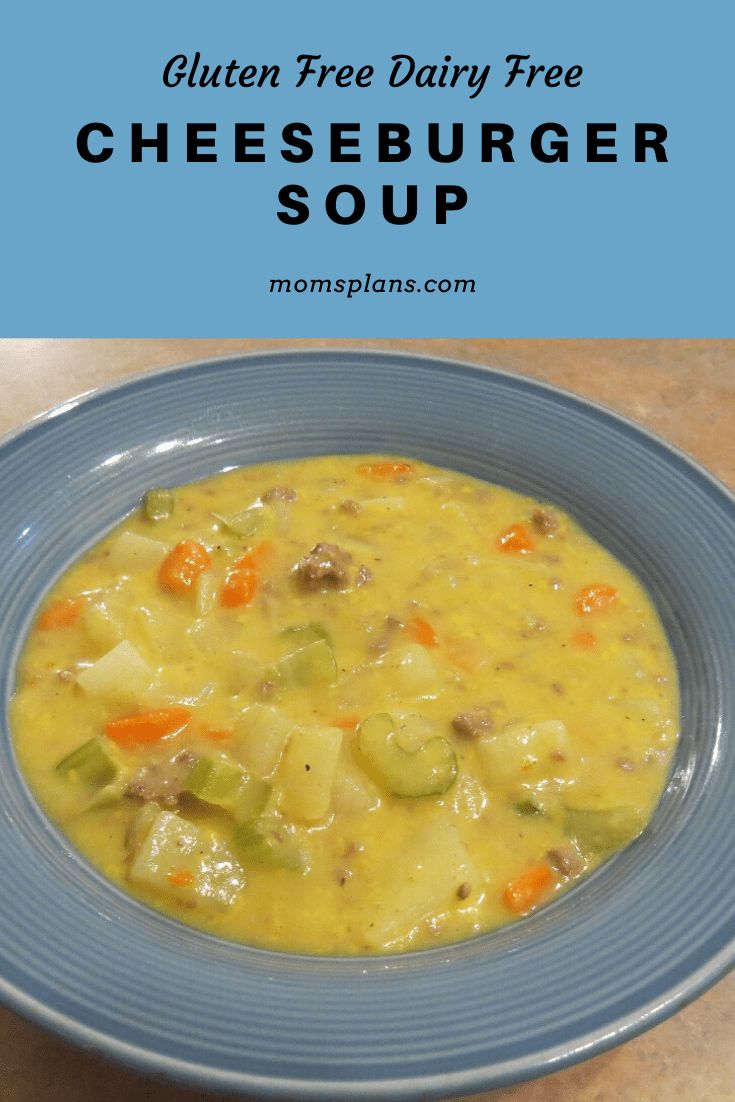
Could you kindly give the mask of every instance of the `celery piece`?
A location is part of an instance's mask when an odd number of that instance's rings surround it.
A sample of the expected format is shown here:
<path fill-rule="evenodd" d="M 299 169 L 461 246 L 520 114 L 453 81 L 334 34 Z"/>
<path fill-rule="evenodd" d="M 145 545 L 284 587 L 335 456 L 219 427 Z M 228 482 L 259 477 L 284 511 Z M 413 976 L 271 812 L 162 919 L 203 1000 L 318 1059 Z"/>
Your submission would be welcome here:
<path fill-rule="evenodd" d="M 123 799 L 126 787 L 129 780 L 129 773 L 123 772 L 112 781 L 96 791 L 84 805 L 81 811 L 86 812 L 100 808 Z"/>
<path fill-rule="evenodd" d="M 566 809 L 564 823 L 566 833 L 575 838 L 582 851 L 602 853 L 622 848 L 641 832 L 644 825 L 638 810 L 628 805 L 606 809 Z"/>
<path fill-rule="evenodd" d="M 111 783 L 118 774 L 119 766 L 115 760 L 111 751 L 105 744 L 101 736 L 95 736 L 82 744 L 62 759 L 56 766 L 57 772 L 72 779 L 77 779 L 93 787 L 101 788 Z"/>
<path fill-rule="evenodd" d="M 233 812 L 237 822 L 243 822 L 259 815 L 263 812 L 272 794 L 272 786 L 266 782 L 254 777 L 249 777 L 239 791 Z"/>
<path fill-rule="evenodd" d="M 186 781 L 186 790 L 204 802 L 220 807 L 231 813 L 239 823 L 262 812 L 271 793 L 271 786 L 264 782 L 248 776 L 239 764 L 225 757 L 214 758 L 202 757 L 192 766 Z"/>
<path fill-rule="evenodd" d="M 403 749 L 396 740 L 393 719 L 389 714 L 381 713 L 367 718 L 358 728 L 358 743 L 360 751 L 374 772 L 377 778 L 391 794 L 407 797 L 415 797 L 440 794 L 448 790 L 456 779 L 458 770 L 456 756 L 449 741 L 442 737 L 431 738 L 413 753 Z"/>
<path fill-rule="evenodd" d="M 223 758 L 200 757 L 191 768 L 186 781 L 186 790 L 204 801 L 228 808 L 232 806 L 245 777 L 242 769 L 235 763 Z"/>
<path fill-rule="evenodd" d="M 173 514 L 175 502 L 173 491 L 166 488 L 156 487 L 148 491 L 143 497 L 143 511 L 145 516 L 149 521 L 156 522 L 170 518 Z"/>
<path fill-rule="evenodd" d="M 272 868 L 284 868 L 296 871 L 303 871 L 305 863 L 304 856 L 293 841 L 286 836 L 273 822 L 268 822 L 264 816 L 240 824 L 236 829 L 233 840 L 235 851 L 246 866 L 248 862 Z"/>
<path fill-rule="evenodd" d="M 278 684 L 285 687 L 298 686 L 307 686 L 319 683 L 333 684 L 337 677 L 337 668 L 332 648 L 326 639 L 319 638 L 283 656 L 272 668 Z"/>
<path fill-rule="evenodd" d="M 222 529 L 229 534 L 241 539 L 247 539 L 255 535 L 262 529 L 265 519 L 262 506 L 257 504 L 250 506 L 234 516 L 229 518 L 215 513 L 213 514 Z"/>
<path fill-rule="evenodd" d="M 326 628 L 320 622 L 309 622 L 309 623 L 290 626 L 281 630 L 280 635 L 286 640 L 295 644 L 300 647 L 312 642 L 317 641 L 321 639 L 326 641 L 330 646 L 334 646 L 330 635 Z"/>
<path fill-rule="evenodd" d="M 533 800 L 529 798 L 525 798 L 515 803 L 514 807 L 516 812 L 522 816 L 534 816 L 543 814 L 542 808 Z"/>

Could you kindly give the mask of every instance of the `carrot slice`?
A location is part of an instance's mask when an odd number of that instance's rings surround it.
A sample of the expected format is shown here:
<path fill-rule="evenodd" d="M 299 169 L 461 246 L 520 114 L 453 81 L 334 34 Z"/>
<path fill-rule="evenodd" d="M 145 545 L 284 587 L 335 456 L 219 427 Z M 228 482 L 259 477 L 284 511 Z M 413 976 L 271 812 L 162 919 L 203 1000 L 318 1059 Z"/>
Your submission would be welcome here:
<path fill-rule="evenodd" d="M 220 593 L 220 603 L 223 607 L 230 608 L 239 607 L 250 604 L 256 595 L 260 580 L 259 575 L 261 566 L 273 555 L 273 544 L 269 541 L 264 541 L 250 551 L 244 554 L 234 565 L 227 577 L 224 585 Z"/>
<path fill-rule="evenodd" d="M 597 644 L 597 638 L 594 633 L 587 631 L 576 631 L 570 638 L 570 642 L 575 646 L 584 649 L 591 650 L 595 648 Z"/>
<path fill-rule="evenodd" d="M 228 575 L 222 588 L 219 599 L 221 605 L 226 608 L 233 608 L 248 605 L 252 602 L 256 594 L 258 586 L 258 574 L 256 570 L 246 566 L 236 566 Z"/>
<path fill-rule="evenodd" d="M 616 602 L 618 597 L 618 592 L 615 587 L 605 584 L 592 584 L 581 589 L 577 594 L 574 601 L 575 612 L 581 615 L 604 611 Z"/>
<path fill-rule="evenodd" d="M 506 906 L 515 913 L 523 913 L 535 906 L 552 884 L 553 878 L 550 868 L 544 863 L 530 868 L 520 876 L 507 884 L 503 892 L 503 900 Z"/>
<path fill-rule="evenodd" d="M 105 734 L 123 748 L 131 748 L 148 745 L 179 732 L 186 726 L 191 718 L 191 711 L 181 706 L 173 706 L 169 708 L 124 716 L 110 721 L 105 726 Z"/>
<path fill-rule="evenodd" d="M 206 727 L 202 732 L 203 737 L 214 742 L 222 742 L 227 741 L 233 737 L 233 730 L 224 728 L 212 728 Z"/>
<path fill-rule="evenodd" d="M 536 545 L 532 535 L 527 526 L 522 522 L 516 522 L 497 538 L 497 546 L 500 551 L 513 554 L 525 554 L 533 551 Z"/>
<path fill-rule="evenodd" d="M 84 603 L 82 598 L 68 598 L 54 602 L 45 609 L 38 618 L 37 627 L 42 630 L 55 630 L 72 626 L 77 622 L 82 611 Z"/>
<path fill-rule="evenodd" d="M 437 638 L 434 630 L 432 626 L 427 620 L 422 617 L 413 617 L 406 625 L 406 631 L 413 640 L 423 646 L 431 648 L 437 646 Z"/>
<path fill-rule="evenodd" d="M 173 592 L 186 592 L 192 589 L 193 585 L 201 574 L 210 569 L 212 562 L 210 554 L 202 544 L 192 540 L 183 540 L 174 547 L 163 562 L 159 571 L 159 582 L 163 588 Z"/>
<path fill-rule="evenodd" d="M 180 887 L 191 886 L 194 882 L 194 876 L 190 871 L 181 869 L 183 870 L 174 870 L 168 874 L 168 879 L 173 886 Z"/>
<path fill-rule="evenodd" d="M 413 465 L 404 461 L 375 461 L 358 465 L 356 469 L 358 474 L 378 480 L 384 481 L 404 477 L 413 472 Z"/>
<path fill-rule="evenodd" d="M 272 541 L 266 540 L 257 545 L 241 559 L 239 564 L 252 566 L 254 568 L 261 568 L 273 555 L 274 549 Z M 244 560 L 248 560 L 247 564 Z"/>
<path fill-rule="evenodd" d="M 360 717 L 356 714 L 344 715 L 333 720 L 331 725 L 347 731 L 354 730 L 360 722 Z"/>

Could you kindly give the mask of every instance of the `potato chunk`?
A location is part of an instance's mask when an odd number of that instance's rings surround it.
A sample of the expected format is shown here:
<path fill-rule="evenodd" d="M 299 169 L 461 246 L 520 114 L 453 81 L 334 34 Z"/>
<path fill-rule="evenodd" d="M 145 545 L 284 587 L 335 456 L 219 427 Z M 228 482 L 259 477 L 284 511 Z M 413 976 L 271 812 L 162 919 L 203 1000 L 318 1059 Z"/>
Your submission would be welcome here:
<path fill-rule="evenodd" d="M 153 820 L 139 844 L 131 864 L 129 874 L 133 882 L 150 887 L 191 904 L 204 903 L 217 909 L 230 907 L 246 884 L 243 870 L 225 845 L 213 832 L 196 825 L 171 812 L 161 811 Z"/>
<path fill-rule="evenodd" d="M 153 679 L 153 673 L 134 646 L 128 640 L 124 640 L 83 671 L 77 675 L 77 684 L 90 696 L 107 699 L 112 702 L 133 704 L 138 702 L 147 692 Z"/>
<path fill-rule="evenodd" d="M 109 559 L 110 565 L 121 574 L 130 574 L 149 569 L 154 570 L 159 566 L 170 549 L 168 545 L 158 540 L 127 531 L 121 534 L 112 544 L 110 548 Z"/>
<path fill-rule="evenodd" d="M 282 756 L 290 735 L 296 725 L 276 708 L 255 703 L 242 712 L 236 727 L 236 754 L 249 771 L 259 778 L 269 777 L 276 768 Z"/>
<path fill-rule="evenodd" d="M 330 727 L 316 728 L 302 728 L 296 727 L 291 734 L 285 754 L 277 775 L 277 782 L 280 790 L 279 805 L 281 811 L 288 817 L 308 821 L 318 821 L 326 815 L 330 807 L 332 787 L 334 782 L 342 739 L 342 732 L 337 728 Z"/>
<path fill-rule="evenodd" d="M 422 920 L 441 914 L 455 904 L 459 886 L 463 884 L 476 884 L 478 879 L 459 831 L 455 824 L 441 816 L 416 833 L 408 844 L 390 854 L 388 860 L 392 871 L 389 885 L 381 886 L 373 923 L 366 923 L 367 940 L 371 946 L 386 948 L 405 939 Z"/>

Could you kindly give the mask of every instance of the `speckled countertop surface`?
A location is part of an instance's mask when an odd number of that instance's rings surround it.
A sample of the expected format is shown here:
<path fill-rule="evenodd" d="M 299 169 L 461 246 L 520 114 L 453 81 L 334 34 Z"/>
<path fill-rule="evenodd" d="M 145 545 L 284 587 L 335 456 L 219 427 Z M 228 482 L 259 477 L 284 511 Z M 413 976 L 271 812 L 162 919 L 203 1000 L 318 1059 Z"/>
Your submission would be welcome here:
<path fill-rule="evenodd" d="M 190 360 L 286 346 L 391 348 L 482 363 L 545 380 L 602 402 L 656 431 L 695 457 L 730 486 L 735 486 L 735 341 L 684 341 L 362 340 L 358 341 L 142 340 L 0 340 L 0 432 L 6 432 L 60 401 L 124 376 Z M 477 1102 L 735 1102 L 735 975 L 730 976 L 674 1018 L 612 1052 L 539 1081 L 471 1097 Z M 214 1102 L 215 1095 L 204 1095 L 131 1073 L 73 1048 L 0 1008 L 0 1102 L 122 1102 L 129 1099 L 144 1102 Z"/>

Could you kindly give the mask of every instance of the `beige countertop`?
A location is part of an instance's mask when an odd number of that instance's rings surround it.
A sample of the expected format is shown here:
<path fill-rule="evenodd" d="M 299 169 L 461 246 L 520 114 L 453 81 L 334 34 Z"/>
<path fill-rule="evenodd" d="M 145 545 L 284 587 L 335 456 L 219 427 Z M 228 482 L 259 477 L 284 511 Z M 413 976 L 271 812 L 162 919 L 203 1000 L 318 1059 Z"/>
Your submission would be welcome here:
<path fill-rule="evenodd" d="M 331 341 L 171 340 L 0 340 L 0 432 L 6 432 L 58 402 L 123 376 L 189 360 L 285 346 L 392 348 L 478 362 L 542 379 L 600 401 L 649 427 L 694 456 L 729 485 L 735 487 L 735 341 L 649 341 L 397 340 Z M 731 975 L 672 1019 L 611 1052 L 536 1082 L 472 1097 L 479 1102 L 735 1102 L 735 976 Z M 193 1092 L 123 1070 L 73 1048 L 0 1008 L 0 1102 L 121 1102 L 131 1099 L 153 1102 L 213 1102 L 215 1096 Z"/>

